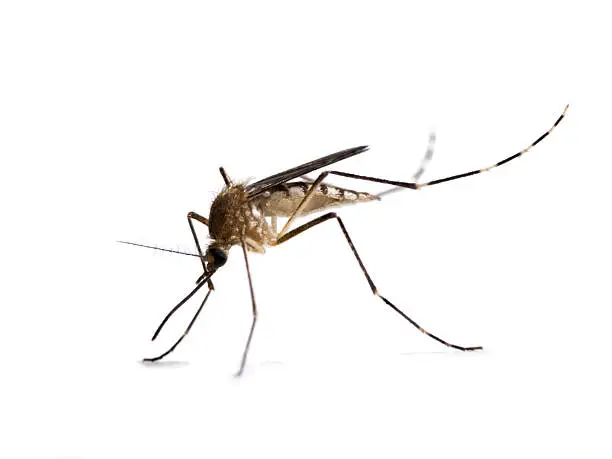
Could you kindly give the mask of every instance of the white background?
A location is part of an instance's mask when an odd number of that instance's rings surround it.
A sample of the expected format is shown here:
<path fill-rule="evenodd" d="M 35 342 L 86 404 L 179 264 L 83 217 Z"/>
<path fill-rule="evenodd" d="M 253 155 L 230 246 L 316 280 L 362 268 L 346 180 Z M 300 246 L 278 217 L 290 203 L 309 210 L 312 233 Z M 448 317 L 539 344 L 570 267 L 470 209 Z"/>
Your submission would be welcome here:
<path fill-rule="evenodd" d="M 146 1 L 66 2 L 20 1 L 0 5 L 1 286 L 0 291 L 0 456 L 10 458 L 380 457 L 389 458 L 611 458 L 611 447 L 609 243 L 610 117 L 609 14 L 595 2 L 465 2 L 432 2 L 414 7 L 405 2 L 172 2 Z M 380 291 L 426 328 L 456 344 L 485 346 L 484 352 L 467 354 L 449 350 L 420 333 L 372 295 L 336 224 L 328 223 L 262 256 L 250 257 L 261 317 L 244 377 L 234 379 L 250 323 L 250 304 L 241 251 L 233 248 L 227 265 L 214 279 L 217 288 L 186 341 L 161 366 L 143 366 L 139 359 L 164 351 L 182 331 L 199 303 L 192 300 L 153 344 L 148 339 L 167 311 L 193 287 L 201 269 L 196 259 L 116 244 L 119 239 L 194 251 L 185 216 L 190 209 L 205 214 L 221 186 L 220 165 L 236 180 L 257 179 L 341 149 L 369 143 L 370 152 L 337 165 L 340 170 L 407 181 L 419 163 L 432 128 L 438 133 L 436 153 L 424 180 L 486 167 L 524 148 L 551 126 L 569 102 L 568 116 L 551 135 L 526 156 L 488 174 L 421 190 L 398 193 L 381 202 L 344 209 L 340 212 Z M 378 191 L 376 184 L 337 181 L 356 190 Z"/>

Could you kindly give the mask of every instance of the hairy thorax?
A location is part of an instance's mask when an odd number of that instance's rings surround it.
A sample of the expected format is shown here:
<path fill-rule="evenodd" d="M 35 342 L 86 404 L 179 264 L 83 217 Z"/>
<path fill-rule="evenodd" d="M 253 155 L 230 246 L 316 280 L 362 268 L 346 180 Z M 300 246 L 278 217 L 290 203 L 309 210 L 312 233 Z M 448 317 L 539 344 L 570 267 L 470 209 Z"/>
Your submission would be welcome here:
<path fill-rule="evenodd" d="M 269 245 L 275 238 L 266 221 L 262 210 L 258 202 L 249 201 L 243 185 L 232 185 L 220 193 L 214 201 L 211 207 L 209 219 L 209 231 L 214 246 L 226 249 L 233 245 L 240 244 L 242 240 L 246 240 L 249 250 L 262 251 L 263 245 Z"/>

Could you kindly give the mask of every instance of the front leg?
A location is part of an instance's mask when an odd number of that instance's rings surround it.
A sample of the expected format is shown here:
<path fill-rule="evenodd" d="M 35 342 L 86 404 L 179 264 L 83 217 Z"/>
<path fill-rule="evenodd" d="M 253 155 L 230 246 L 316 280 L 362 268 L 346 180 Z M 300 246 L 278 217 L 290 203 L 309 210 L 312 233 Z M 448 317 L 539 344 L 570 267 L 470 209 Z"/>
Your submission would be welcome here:
<path fill-rule="evenodd" d="M 204 272 L 196 281 L 197 285 L 208 272 L 205 263 L 205 258 L 200 245 L 192 220 L 198 221 L 207 226 L 208 226 L 208 219 L 194 212 L 189 212 L 187 216 L 188 221 L 192 235 L 194 239 L 202 265 Z M 210 290 L 214 290 L 214 286 L 211 280 L 209 280 L 208 285 Z"/>

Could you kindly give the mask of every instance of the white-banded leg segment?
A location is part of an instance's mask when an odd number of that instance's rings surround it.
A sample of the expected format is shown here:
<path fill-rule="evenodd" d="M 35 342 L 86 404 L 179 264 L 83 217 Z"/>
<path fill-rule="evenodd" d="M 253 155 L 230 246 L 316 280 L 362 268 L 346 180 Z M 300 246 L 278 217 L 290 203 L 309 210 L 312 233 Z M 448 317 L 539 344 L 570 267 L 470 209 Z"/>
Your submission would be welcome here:
<path fill-rule="evenodd" d="M 489 171 L 522 156 L 523 155 L 528 152 L 545 138 L 553 131 L 564 118 L 569 107 L 567 104 L 563 111 L 563 112 L 548 131 L 547 131 L 539 137 L 527 147 L 516 153 L 488 167 L 456 175 L 434 180 L 432 181 L 417 185 L 417 190 L 425 187 L 442 183 L 449 181 L 474 175 Z"/>
<path fill-rule="evenodd" d="M 391 308 L 424 334 L 448 347 L 464 351 L 470 351 L 481 350 L 482 346 L 466 347 L 452 344 L 427 331 L 416 322 L 409 317 L 392 303 L 378 292 L 378 290 L 363 263 L 352 241 L 344 224 L 339 216 L 335 212 L 330 212 L 307 223 L 289 232 L 278 239 L 275 245 L 281 244 L 309 229 L 326 221 L 333 219 L 337 221 L 357 261 L 373 293 L 380 298 Z"/>
<path fill-rule="evenodd" d="M 494 168 L 507 163 L 521 156 L 547 137 L 561 121 L 564 117 L 568 109 L 568 104 L 560 116 L 549 130 L 542 135 L 528 147 L 515 154 L 510 156 L 487 168 L 472 171 L 443 178 L 420 184 L 412 182 L 404 182 L 378 178 L 338 171 L 325 171 L 320 174 L 316 180 L 312 183 L 311 187 L 284 226 L 278 236 L 280 239 L 286 234 L 294 220 L 300 215 L 303 209 L 312 197 L 314 191 L 323 181 L 328 175 L 332 174 L 344 177 L 373 182 L 392 185 L 398 187 L 418 190 L 424 187 L 438 184 L 457 179 L 466 177 L 488 171 Z"/>

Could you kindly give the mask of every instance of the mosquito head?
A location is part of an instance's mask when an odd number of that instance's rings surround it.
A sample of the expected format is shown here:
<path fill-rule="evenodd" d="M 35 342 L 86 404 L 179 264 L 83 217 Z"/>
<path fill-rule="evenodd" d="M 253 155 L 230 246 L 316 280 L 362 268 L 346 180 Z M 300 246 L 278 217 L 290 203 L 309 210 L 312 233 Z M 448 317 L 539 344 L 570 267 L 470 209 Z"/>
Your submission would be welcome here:
<path fill-rule="evenodd" d="M 228 253 L 227 251 L 217 247 L 212 246 L 207 249 L 206 255 L 207 267 L 209 271 L 213 271 L 223 266 L 226 262 L 228 257 Z"/>

